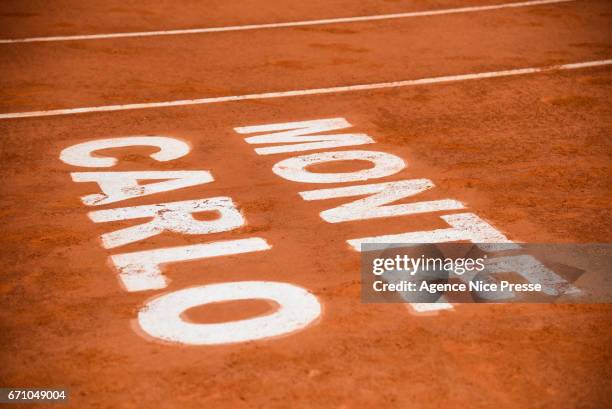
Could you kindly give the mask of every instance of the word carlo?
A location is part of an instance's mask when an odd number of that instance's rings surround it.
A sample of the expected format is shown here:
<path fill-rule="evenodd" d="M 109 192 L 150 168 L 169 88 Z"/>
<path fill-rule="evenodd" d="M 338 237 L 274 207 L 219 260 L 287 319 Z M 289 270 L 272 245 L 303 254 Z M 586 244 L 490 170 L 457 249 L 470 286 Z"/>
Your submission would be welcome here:
<path fill-rule="evenodd" d="M 265 281 L 242 281 L 192 287 L 163 294 L 147 303 L 138 313 L 138 324 L 149 335 L 162 340 L 192 345 L 210 345 L 243 342 L 277 336 L 303 329 L 319 317 L 322 309 L 319 300 L 308 291 L 289 283 Z M 88 216 L 95 224 L 134 219 L 147 219 L 144 223 L 103 234 L 100 241 L 106 249 L 114 249 L 167 232 L 201 235 L 232 230 L 244 225 L 246 220 L 231 197 L 219 196 L 150 205 L 108 208 L 89 212 Z M 391 205 L 389 204 L 433 188 L 433 182 L 427 179 L 409 179 L 396 181 L 327 188 L 300 192 L 300 196 L 307 201 L 358 196 L 365 197 L 322 212 L 320 216 L 326 223 L 338 223 L 375 218 L 404 216 L 430 212 L 454 211 L 465 208 L 458 200 L 444 199 Z M 295 182 L 317 184 L 349 183 L 384 178 L 402 171 L 406 166 L 404 160 L 389 153 L 367 150 L 335 150 L 291 157 L 275 164 L 271 170 L 283 179 Z M 166 288 L 169 283 L 162 271 L 163 264 L 269 250 L 273 247 L 261 236 L 234 240 L 205 242 L 198 244 L 111 255 L 110 262 L 117 269 L 120 282 L 128 292 L 159 290 Z M 245 139 L 248 144 L 265 145 L 254 150 L 259 156 L 371 144 L 375 141 L 364 133 L 320 133 L 350 128 L 351 124 L 341 117 L 300 122 L 272 124 L 234 128 L 238 134 L 259 134 Z M 120 203 L 126 200 L 214 182 L 214 178 L 210 170 L 148 171 L 92 171 L 71 173 L 74 183 L 94 182 L 102 192 L 84 196 L 80 199 L 87 206 L 95 207 Z M 186 142 L 168 136 L 130 136 L 89 141 L 68 147 L 61 152 L 60 159 L 68 165 L 87 168 L 112 168 L 118 164 L 117 158 L 99 155 L 96 151 L 148 145 L 159 149 L 150 157 L 159 162 L 171 161 L 186 156 L 191 149 Z M 454 241 L 470 241 L 476 243 L 511 243 L 505 236 L 474 214 L 465 212 L 439 216 L 450 228 L 350 239 L 346 241 L 353 250 L 360 251 L 362 243 L 434 243 Z M 262 299 L 274 301 L 278 306 L 274 313 L 249 319 L 211 324 L 186 322 L 180 315 L 188 309 L 205 304 L 245 299 Z M 548 283 L 548 291 L 554 295 L 556 286 L 566 282 L 527 256 L 514 256 L 514 264 L 520 264 L 526 280 Z M 309 170 L 309 166 L 336 161 L 356 161 L 370 161 L 369 169 L 340 173 L 319 173 Z M 452 308 L 449 303 L 411 304 L 416 311 Z M 213 220 L 196 220 L 193 214 L 214 211 L 218 216 Z M 507 264 L 513 257 L 501 257 L 498 263 Z"/>

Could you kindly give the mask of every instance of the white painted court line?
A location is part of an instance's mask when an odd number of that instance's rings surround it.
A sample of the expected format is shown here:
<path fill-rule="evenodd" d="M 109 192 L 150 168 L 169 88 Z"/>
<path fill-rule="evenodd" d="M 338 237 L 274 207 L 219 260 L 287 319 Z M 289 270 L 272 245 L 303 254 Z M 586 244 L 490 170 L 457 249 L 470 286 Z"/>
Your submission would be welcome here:
<path fill-rule="evenodd" d="M 15 39 L 0 39 L 0 44 L 67 41 L 105 39 L 117 38 L 159 36 L 194 34 L 251 30 L 273 28 L 292 27 L 370 21 L 441 15 L 473 12 L 523 7 L 569 2 L 577 0 L 534 0 L 530 1 L 481 6 L 473 6 L 457 8 L 400 13 L 379 15 L 335 18 L 314 20 L 234 26 L 187 29 L 156 31 L 115 33 L 103 34 L 38 37 Z"/>
<path fill-rule="evenodd" d="M 542 67 L 515 69 L 508 70 L 426 78 L 392 82 L 365 84 L 312 89 L 229 96 L 184 100 L 167 101 L 163 102 L 143 103 L 62 109 L 0 114 L 0 119 L 53 116 L 85 113 L 118 111 L 153 108 L 208 104 L 234 101 L 279 98 L 297 96 L 337 93 L 401 87 L 430 84 L 454 82 L 469 80 L 521 75 L 552 71 L 571 70 L 592 67 L 611 65 L 612 59 Z"/>

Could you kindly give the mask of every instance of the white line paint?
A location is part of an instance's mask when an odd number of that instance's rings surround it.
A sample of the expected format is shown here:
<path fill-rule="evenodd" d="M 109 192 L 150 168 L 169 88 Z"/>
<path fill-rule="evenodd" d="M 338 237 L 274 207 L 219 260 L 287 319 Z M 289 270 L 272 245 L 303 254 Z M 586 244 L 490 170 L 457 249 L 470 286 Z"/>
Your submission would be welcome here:
<path fill-rule="evenodd" d="M 71 172 L 72 181 L 81 183 L 94 182 L 98 184 L 102 193 L 92 194 L 81 197 L 82 202 L 89 206 L 98 206 L 158 193 L 170 191 L 212 182 L 214 179 L 209 171 L 144 171 L 122 172 Z M 163 180 L 163 181 L 145 184 L 140 184 L 139 180 Z"/>
<path fill-rule="evenodd" d="M 279 176 L 287 180 L 304 183 L 341 183 L 361 181 L 389 176 L 399 172 L 405 168 L 406 164 L 402 159 L 395 155 L 384 152 L 372 151 L 331 151 L 293 157 L 280 161 L 273 166 L 272 171 Z M 356 160 L 370 162 L 373 166 L 369 168 L 350 172 L 336 173 L 327 172 L 325 173 L 319 173 L 308 170 L 308 167 L 318 164 L 340 161 L 358 161 Z"/>
<path fill-rule="evenodd" d="M 535 284 L 538 283 L 542 285 L 544 294 L 558 296 L 564 294 L 579 293 L 580 290 L 559 276 L 532 256 L 523 254 L 521 255 L 492 258 L 487 261 L 487 271 L 490 273 L 496 273 L 515 272 L 519 274 L 528 281 Z"/>
<path fill-rule="evenodd" d="M 289 283 L 262 281 L 245 281 L 239 282 L 221 283 L 183 289 L 159 296 L 146 304 L 138 313 L 138 324 L 148 334 L 164 341 L 189 345 L 217 345 L 251 341 L 283 335 L 305 328 L 320 316 L 322 309 L 317 297 L 304 289 Z M 196 323 L 185 321 L 181 314 L 189 309 L 208 304 L 253 299 L 271 301 L 278 305 L 277 310 L 270 314 L 242 320 L 217 323 Z"/>
<path fill-rule="evenodd" d="M 38 37 L 15 39 L 0 39 L 0 44 L 67 41 L 121 38 L 197 34 L 236 31 L 241 31 L 274 28 L 294 27 L 358 22 L 441 15 L 464 13 L 533 6 L 570 2 L 576 0 L 533 0 L 535 1 L 517 2 L 493 5 L 464 7 L 458 8 L 434 10 L 378 15 L 336 18 L 290 22 L 219 27 L 185 29 L 154 31 L 101 34 L 58 36 Z"/>
<path fill-rule="evenodd" d="M 163 273 L 164 264 L 172 263 L 253 252 L 268 250 L 272 248 L 263 238 L 253 237 L 252 238 L 204 243 L 183 246 L 160 248 L 129 253 L 117 254 L 110 257 L 111 262 L 119 271 L 119 279 L 128 292 L 145 291 L 165 288 L 169 281 Z"/>
<path fill-rule="evenodd" d="M 419 313 L 429 313 L 436 312 L 442 310 L 452 310 L 454 309 L 452 305 L 442 300 L 446 298 L 442 297 L 435 303 L 411 303 L 407 304 L 407 307 L 411 308 L 414 312 Z"/>
<path fill-rule="evenodd" d="M 439 217 L 452 227 L 427 231 L 417 231 L 347 240 L 347 242 L 355 251 L 362 252 L 362 244 L 388 244 L 388 248 L 394 248 L 409 247 L 421 243 L 441 243 L 459 241 L 469 241 L 478 245 L 482 249 L 486 251 L 486 243 L 504 243 L 511 244 L 512 242 L 504 235 L 488 223 L 483 220 L 473 213 L 461 213 L 457 214 L 443 215 Z"/>
<path fill-rule="evenodd" d="M 180 106 L 209 104 L 247 100 L 253 100 L 336 93 L 381 89 L 463 81 L 470 80 L 513 76 L 531 74 L 552 71 L 570 70 L 601 66 L 612 65 L 612 59 L 549 66 L 506 70 L 426 78 L 411 80 L 366 84 L 299 90 L 230 96 L 160 102 L 102 106 L 22 112 L 0 114 L 0 119 L 7 119 L 67 115 L 87 113 L 121 111 L 128 110 L 158 108 Z"/>
<path fill-rule="evenodd" d="M 109 249 L 140 241 L 160 234 L 166 231 L 182 234 L 194 234 L 201 235 L 229 231 L 244 225 L 246 221 L 230 197 L 215 197 L 211 198 L 129 207 L 109 209 L 90 212 L 88 215 L 93 222 L 98 223 L 147 218 L 153 219 L 144 223 L 124 228 L 101 235 L 103 247 Z M 212 220 L 197 220 L 192 214 L 204 212 L 215 214 L 216 218 Z"/>
<path fill-rule="evenodd" d="M 339 147 L 360 145 L 374 143 L 373 139 L 365 134 L 352 134 L 348 133 L 336 134 L 312 135 L 323 132 L 335 131 L 352 127 L 350 123 L 343 118 L 320 119 L 320 120 L 250 126 L 234 128 L 237 133 L 246 134 L 276 131 L 276 132 L 245 138 L 246 142 L 250 144 L 279 144 L 286 143 L 290 145 L 281 145 L 256 148 L 254 152 L 263 155 L 311 150 L 330 149 Z"/>
<path fill-rule="evenodd" d="M 100 139 L 86 142 L 71 146 L 63 150 L 60 155 L 60 160 L 69 165 L 80 167 L 114 167 L 118 161 L 116 158 L 97 155 L 92 154 L 98 150 L 126 147 L 141 146 L 150 146 L 157 147 L 159 151 L 148 156 L 155 160 L 161 162 L 177 159 L 184 156 L 189 153 L 190 147 L 188 143 L 173 138 L 161 136 L 130 136 L 118 138 Z"/>
<path fill-rule="evenodd" d="M 391 205 L 388 204 L 416 195 L 434 187 L 434 183 L 427 179 L 413 179 L 381 183 L 305 191 L 299 193 L 304 200 L 320 200 L 365 195 L 369 195 L 364 198 L 322 211 L 319 216 L 329 223 L 335 223 L 376 218 L 393 217 L 446 210 L 463 209 L 464 205 L 460 202 L 448 199 L 432 201 L 415 202 Z"/>

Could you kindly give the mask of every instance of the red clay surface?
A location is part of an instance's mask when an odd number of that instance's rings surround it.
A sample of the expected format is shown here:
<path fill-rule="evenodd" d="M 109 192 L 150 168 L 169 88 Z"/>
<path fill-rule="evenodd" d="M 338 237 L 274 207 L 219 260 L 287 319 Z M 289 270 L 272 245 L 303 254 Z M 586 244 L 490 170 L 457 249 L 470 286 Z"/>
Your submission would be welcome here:
<path fill-rule="evenodd" d="M 607 59 L 611 54 L 609 25 L 611 8 L 608 1 L 590 1 L 484 12 L 345 24 L 195 35 L 4 45 L 0 59 L 3 74 L 0 83 L 4 96 L 0 102 L 0 112 L 11 112 L 209 97 L 379 82 L 557 64 L 568 62 Z"/>
<path fill-rule="evenodd" d="M 304 202 L 297 193 L 321 186 L 286 181 L 271 172 L 273 164 L 294 154 L 258 156 L 233 127 L 336 117 L 346 117 L 355 132 L 367 133 L 378 142 L 365 148 L 395 154 L 407 160 L 408 168 L 389 179 L 430 178 L 437 186 L 419 199 L 459 199 L 511 239 L 526 242 L 612 242 L 611 185 L 612 68 L 600 68 L 377 91 L 98 114 L 0 121 L 0 156 L 3 278 L 0 283 L 0 387 L 70 387 L 73 408 L 344 407 L 443 408 L 466 407 L 602 408 L 610 397 L 611 309 L 609 305 L 464 305 L 433 315 L 416 315 L 403 305 L 360 304 L 359 254 L 349 250 L 345 239 L 445 227 L 437 214 L 332 224 L 323 222 L 317 213 L 347 200 Z M 2 90 L 1 112 L 191 98 L 384 81 L 610 58 L 612 4 L 605 1 L 580 2 L 455 16 L 212 35 L 1 46 Z M 168 135 L 189 141 L 193 149 L 186 157 L 164 164 L 148 158 L 149 149 L 123 149 L 116 170 L 210 170 L 216 182 L 119 203 L 126 206 L 230 195 L 245 214 L 248 226 L 209 237 L 165 234 L 112 251 L 101 248 L 99 234 L 134 223 L 92 224 L 79 197 L 96 191 L 95 185 L 71 182 L 70 172 L 81 171 L 58 160 L 62 148 L 89 140 L 131 135 Z M 164 344 L 142 336 L 134 329 L 136 313 L 150 297 L 190 286 L 239 280 L 278 280 L 306 287 L 319 298 L 325 310 L 315 325 L 282 338 L 227 346 L 191 347 Z M 460 2 L 291 2 L 241 1 L 241 7 L 221 4 L 201 20 L 197 2 L 168 2 L 152 11 L 142 2 L 117 2 L 117 16 L 104 14 L 106 9 L 63 1 L 50 8 L 6 2 L 2 6 L 5 21 L 25 20 L 3 28 L 7 36 L 69 34 L 281 21 L 456 6 Z M 124 292 L 107 260 L 109 254 L 252 236 L 263 237 L 274 247 L 269 251 L 168 265 L 165 271 L 171 282 L 167 290 L 138 293 Z M 250 301 L 192 310 L 191 320 L 206 322 L 247 318 L 268 311 L 265 303 Z"/>
<path fill-rule="evenodd" d="M 162 0 L 156 1 L 154 9 L 148 1 L 136 0 L 110 0 L 103 2 L 87 0 L 79 1 L 57 0 L 52 3 L 38 0 L 28 1 L 5 1 L 0 4 L 0 31 L 3 37 L 22 37 L 120 32 L 179 29 L 282 22 L 395 13 L 470 6 L 480 3 L 463 0 L 362 0 L 358 2 L 347 0 L 336 0 L 332 2 L 323 0 L 300 1 L 296 0 L 283 1 L 239 0 L 229 2 L 222 0 L 207 0 L 205 6 L 197 1 L 182 0 L 184 1 Z M 481 4 L 503 4 L 505 0 L 490 0 Z"/>

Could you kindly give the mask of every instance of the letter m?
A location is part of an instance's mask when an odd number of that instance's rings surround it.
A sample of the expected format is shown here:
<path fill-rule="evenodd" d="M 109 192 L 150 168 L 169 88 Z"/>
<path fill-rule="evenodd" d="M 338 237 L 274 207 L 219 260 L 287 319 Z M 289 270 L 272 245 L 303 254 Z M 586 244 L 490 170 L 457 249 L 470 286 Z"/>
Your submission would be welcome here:
<path fill-rule="evenodd" d="M 319 133 L 349 128 L 351 124 L 343 118 L 332 118 L 307 121 L 240 127 L 234 128 L 238 134 L 247 134 L 265 132 L 273 132 L 246 138 L 245 141 L 250 144 L 277 144 L 277 146 L 260 147 L 255 149 L 257 154 L 262 155 L 341 147 L 374 143 L 374 140 L 365 134 L 355 134 L 351 133 L 337 134 L 311 135 Z"/>

